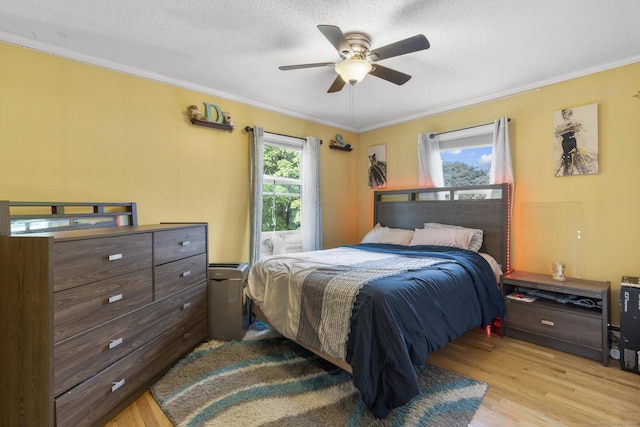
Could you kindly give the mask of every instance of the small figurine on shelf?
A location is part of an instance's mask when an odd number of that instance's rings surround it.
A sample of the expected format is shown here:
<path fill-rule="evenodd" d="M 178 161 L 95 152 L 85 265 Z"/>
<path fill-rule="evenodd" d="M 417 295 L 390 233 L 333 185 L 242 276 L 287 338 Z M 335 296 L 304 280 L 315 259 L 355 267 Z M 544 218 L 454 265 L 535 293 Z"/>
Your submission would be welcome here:
<path fill-rule="evenodd" d="M 188 112 L 192 120 L 206 121 L 206 117 L 199 111 L 197 106 L 196 105 L 192 105 L 188 107 Z"/>
<path fill-rule="evenodd" d="M 228 125 L 234 128 L 235 128 L 235 125 L 232 119 L 231 114 L 227 112 L 223 112 L 222 114 L 224 119 L 224 124 Z"/>
<path fill-rule="evenodd" d="M 333 145 L 341 147 L 348 149 L 351 148 L 351 145 L 345 143 L 342 135 L 340 134 L 336 134 L 336 138 L 335 140 L 331 140 L 331 145 Z"/>

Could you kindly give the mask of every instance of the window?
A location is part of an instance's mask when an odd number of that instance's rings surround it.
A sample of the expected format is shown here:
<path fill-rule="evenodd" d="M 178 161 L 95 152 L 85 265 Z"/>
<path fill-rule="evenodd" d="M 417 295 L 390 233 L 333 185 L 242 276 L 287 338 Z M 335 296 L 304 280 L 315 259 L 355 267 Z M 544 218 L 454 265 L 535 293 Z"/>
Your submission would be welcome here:
<path fill-rule="evenodd" d="M 513 189 L 513 172 L 509 145 L 508 128 L 508 117 L 503 117 L 490 124 L 437 134 L 431 133 L 422 133 L 418 135 L 418 159 L 419 187 L 473 186 L 482 183 L 494 184 L 509 183 Z M 493 197 L 489 194 L 482 196 L 481 192 L 476 198 Z M 448 176 L 445 183 L 445 171 Z"/>
<path fill-rule="evenodd" d="M 490 124 L 446 133 L 438 135 L 438 141 L 444 182 L 444 186 L 456 186 L 485 185 L 490 183 L 490 173 L 493 150 L 492 145 L 494 125 Z"/>
<path fill-rule="evenodd" d="M 301 194 L 302 182 L 300 178 L 300 150 L 287 148 L 272 144 L 265 138 L 264 153 L 263 199 L 263 211 L 262 232 L 299 230 L 301 221 L 300 211 L 301 205 Z"/>
<path fill-rule="evenodd" d="M 317 250 L 322 248 L 322 217 L 321 213 L 319 149 L 321 142 L 317 137 L 309 136 L 303 139 L 264 132 L 263 128 L 255 126 L 250 133 L 251 181 L 250 222 L 250 263 L 255 263 L 265 255 Z"/>
<path fill-rule="evenodd" d="M 302 247 L 301 225 L 302 219 L 301 214 L 302 202 L 301 156 L 304 140 L 265 132 L 263 159 L 263 186 L 261 255 L 280 253 L 300 252 Z"/>
<path fill-rule="evenodd" d="M 464 187 L 479 184 L 475 180 L 491 184 L 510 183 L 510 192 L 513 193 L 514 179 L 509 140 L 508 125 L 509 119 L 505 116 L 498 119 L 492 124 L 483 125 L 439 134 L 429 133 L 422 133 L 418 135 L 418 160 L 419 186 L 430 188 L 452 186 Z M 487 191 L 479 191 L 470 187 L 465 198 L 492 198 L 498 196 L 493 190 Z M 485 167 L 489 164 L 488 181 L 485 181 L 487 173 Z M 512 211 L 513 197 L 510 197 L 510 212 Z M 448 176 L 445 182 L 445 168 Z M 460 173 L 456 171 L 465 171 Z"/>

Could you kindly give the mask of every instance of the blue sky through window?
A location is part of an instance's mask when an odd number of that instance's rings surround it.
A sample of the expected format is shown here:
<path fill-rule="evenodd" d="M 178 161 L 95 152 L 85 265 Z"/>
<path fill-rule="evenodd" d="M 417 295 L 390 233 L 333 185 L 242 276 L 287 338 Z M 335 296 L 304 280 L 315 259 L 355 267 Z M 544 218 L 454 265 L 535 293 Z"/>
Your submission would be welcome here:
<path fill-rule="evenodd" d="M 443 162 L 462 162 L 466 164 L 484 169 L 490 169 L 491 161 L 492 146 L 486 146 L 484 147 L 460 149 L 448 151 L 441 151 L 440 154 Z"/>

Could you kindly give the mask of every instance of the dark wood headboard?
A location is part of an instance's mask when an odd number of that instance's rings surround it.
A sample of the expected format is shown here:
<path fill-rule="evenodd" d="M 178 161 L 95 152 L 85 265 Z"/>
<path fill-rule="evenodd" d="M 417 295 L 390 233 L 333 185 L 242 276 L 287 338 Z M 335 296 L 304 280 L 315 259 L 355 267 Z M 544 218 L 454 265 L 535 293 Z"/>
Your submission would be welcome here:
<path fill-rule="evenodd" d="M 423 228 L 426 221 L 482 229 L 484 234 L 481 251 L 489 254 L 500 264 L 504 272 L 511 270 L 510 259 L 510 188 L 507 183 L 481 186 L 429 188 L 381 191 L 374 191 L 374 224 L 379 223 L 384 226 L 408 229 Z"/>

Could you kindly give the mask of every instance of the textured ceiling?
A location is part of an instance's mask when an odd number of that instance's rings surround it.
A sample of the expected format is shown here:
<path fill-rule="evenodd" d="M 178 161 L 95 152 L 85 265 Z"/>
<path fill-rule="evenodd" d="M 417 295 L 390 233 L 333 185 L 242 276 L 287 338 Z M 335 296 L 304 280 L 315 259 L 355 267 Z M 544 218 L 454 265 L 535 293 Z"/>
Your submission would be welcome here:
<path fill-rule="evenodd" d="M 636 0 L 357 0 L 347 1 L 261 0 L 224 2 L 208 0 L 2 0 L 0 7 L 0 40 L 149 78 L 354 131 L 364 131 L 535 88 L 550 83 L 640 61 L 640 1 Z M 355 87 L 346 86 L 340 93 L 326 93 L 336 75 L 331 67 L 280 72 L 279 65 L 340 61 L 337 52 L 317 28 L 318 23 L 337 25 L 344 31 L 362 31 L 372 36 L 372 49 L 418 34 L 425 34 L 432 48 L 379 62 L 414 77 L 401 87 L 369 75 Z"/>

